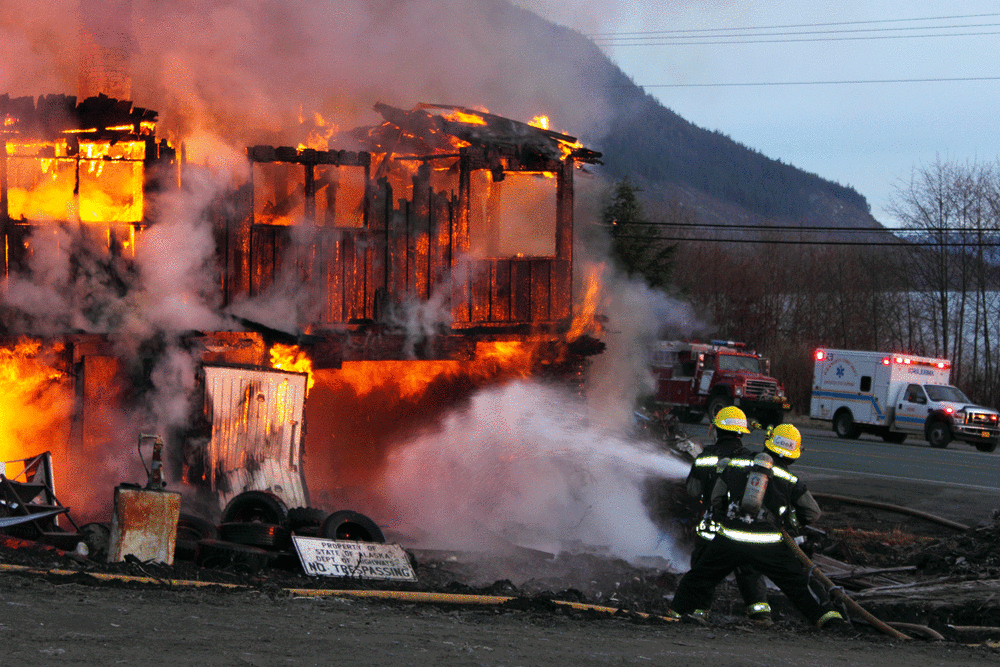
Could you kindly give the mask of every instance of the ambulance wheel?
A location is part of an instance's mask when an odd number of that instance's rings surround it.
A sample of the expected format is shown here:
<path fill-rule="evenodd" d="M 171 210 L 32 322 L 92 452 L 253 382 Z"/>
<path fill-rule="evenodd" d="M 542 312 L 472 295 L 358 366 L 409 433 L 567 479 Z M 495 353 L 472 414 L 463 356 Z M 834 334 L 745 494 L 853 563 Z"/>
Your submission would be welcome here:
<path fill-rule="evenodd" d="M 857 439 L 861 433 L 860 427 L 855 424 L 851 413 L 848 409 L 844 409 L 836 413 L 833 420 L 833 429 L 838 437 L 846 439 Z"/>
<path fill-rule="evenodd" d="M 989 442 L 980 442 L 975 445 L 977 450 L 982 452 L 991 453 L 995 451 L 997 447 L 997 443 L 994 441 Z"/>
<path fill-rule="evenodd" d="M 947 423 L 940 421 L 936 421 L 928 425 L 926 437 L 931 446 L 937 448 L 946 448 L 952 439 L 950 428 Z"/>
<path fill-rule="evenodd" d="M 883 433 L 882 437 L 885 442 L 893 444 L 900 444 L 904 442 L 906 438 L 906 434 L 904 433 L 887 431 L 888 432 Z"/>
<path fill-rule="evenodd" d="M 340 510 L 329 515 L 323 523 L 321 533 L 326 539 L 343 540 L 351 540 L 380 543 L 385 543 L 384 535 L 378 525 L 372 520 L 363 514 L 349 510 Z"/>

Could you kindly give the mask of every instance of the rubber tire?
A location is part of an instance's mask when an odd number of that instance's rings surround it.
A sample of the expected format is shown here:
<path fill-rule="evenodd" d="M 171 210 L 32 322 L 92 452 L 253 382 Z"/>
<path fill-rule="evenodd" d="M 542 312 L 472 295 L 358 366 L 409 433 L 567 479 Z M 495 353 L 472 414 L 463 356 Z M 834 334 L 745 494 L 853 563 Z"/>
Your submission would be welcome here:
<path fill-rule="evenodd" d="M 716 415 L 723 408 L 731 406 L 732 402 L 728 397 L 721 395 L 716 395 L 711 398 L 708 404 L 706 415 L 710 423 L 713 423 Z"/>
<path fill-rule="evenodd" d="M 950 428 L 947 423 L 940 421 L 935 421 L 928 425 L 926 435 L 928 441 L 932 447 L 940 449 L 946 448 L 952 439 Z"/>
<path fill-rule="evenodd" d="M 196 515 L 185 513 L 181 513 L 178 518 L 177 535 L 178 540 L 186 540 L 195 542 L 205 539 L 218 539 L 217 525 L 208 520 Z"/>
<path fill-rule="evenodd" d="M 893 444 L 900 444 L 904 442 L 907 436 L 906 433 L 887 431 L 882 435 L 882 438 L 885 442 Z"/>
<path fill-rule="evenodd" d="M 378 525 L 365 515 L 349 510 L 341 510 L 331 513 L 325 520 L 322 526 L 321 535 L 327 539 L 342 540 L 352 540 L 379 543 L 385 543 L 384 535 Z"/>
<path fill-rule="evenodd" d="M 238 544 L 258 547 L 271 550 L 282 550 L 291 545 L 290 531 L 282 525 L 258 522 L 235 522 L 219 524 L 219 536 L 221 540 Z"/>
<path fill-rule="evenodd" d="M 248 545 L 243 545 L 220 540 L 209 539 L 198 541 L 197 546 L 195 561 L 199 566 L 209 568 L 230 568 L 253 574 L 259 573 L 269 565 L 273 557 L 271 553 L 261 548 Z"/>
<path fill-rule="evenodd" d="M 297 507 L 289 510 L 287 520 L 288 527 L 293 533 L 312 536 L 318 536 L 327 514 L 324 510 L 318 508 L 308 507 Z"/>
<path fill-rule="evenodd" d="M 977 450 L 982 452 L 989 453 L 994 452 L 997 448 L 997 443 L 995 440 L 990 442 L 980 442 L 975 445 Z"/>
<path fill-rule="evenodd" d="M 854 422 L 852 414 L 849 410 L 842 410 L 835 415 L 833 421 L 833 430 L 839 438 L 848 439 L 857 439 L 860 434 L 860 428 Z"/>
<path fill-rule="evenodd" d="M 232 498 L 226 506 L 222 514 L 221 523 L 258 522 L 270 524 L 286 525 L 288 509 L 284 502 L 275 494 L 265 491 L 252 490 L 243 492 Z"/>

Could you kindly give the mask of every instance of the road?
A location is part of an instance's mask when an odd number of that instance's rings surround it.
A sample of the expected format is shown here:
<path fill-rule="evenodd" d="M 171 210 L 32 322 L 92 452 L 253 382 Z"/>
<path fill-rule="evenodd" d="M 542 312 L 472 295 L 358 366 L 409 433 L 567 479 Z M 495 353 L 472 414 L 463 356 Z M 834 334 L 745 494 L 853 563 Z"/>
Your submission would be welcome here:
<path fill-rule="evenodd" d="M 793 471 L 804 479 L 813 491 L 846 495 L 904 505 L 971 525 L 990 519 L 994 510 L 1000 509 L 1000 453 L 981 453 L 968 444 L 954 442 L 942 450 L 932 448 L 926 441 L 910 438 L 902 444 L 890 444 L 867 434 L 856 440 L 839 439 L 822 421 L 807 424 L 799 423 L 804 447 L 802 458 L 794 465 Z M 707 424 L 684 425 L 685 431 L 696 440 L 708 442 Z M 752 450 L 762 447 L 764 435 L 758 430 L 745 439 Z"/>

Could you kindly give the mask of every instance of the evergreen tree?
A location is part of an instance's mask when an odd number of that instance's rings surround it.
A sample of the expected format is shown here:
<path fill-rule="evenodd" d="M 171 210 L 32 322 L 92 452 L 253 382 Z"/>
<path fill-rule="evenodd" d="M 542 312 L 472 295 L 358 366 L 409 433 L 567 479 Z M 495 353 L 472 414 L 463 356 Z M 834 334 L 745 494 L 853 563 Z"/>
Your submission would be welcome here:
<path fill-rule="evenodd" d="M 670 281 L 674 255 L 677 245 L 660 240 L 662 226 L 650 223 L 638 196 L 641 191 L 626 177 L 616 185 L 610 201 L 605 207 L 602 214 L 603 223 L 611 229 L 612 239 L 611 257 L 629 278 L 640 278 L 653 288 L 665 290 Z"/>

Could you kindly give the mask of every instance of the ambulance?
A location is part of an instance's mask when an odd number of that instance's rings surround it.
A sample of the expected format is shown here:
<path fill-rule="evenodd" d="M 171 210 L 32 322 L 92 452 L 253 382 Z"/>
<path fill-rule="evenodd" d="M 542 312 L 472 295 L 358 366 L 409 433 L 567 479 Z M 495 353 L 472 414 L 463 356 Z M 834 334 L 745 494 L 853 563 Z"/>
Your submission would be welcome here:
<path fill-rule="evenodd" d="M 908 435 L 924 438 L 935 448 L 945 448 L 953 440 L 973 444 L 980 451 L 993 452 L 1000 441 L 1000 416 L 996 410 L 975 405 L 958 389 L 950 384 L 951 362 L 945 359 L 869 351 L 850 351 L 821 348 L 815 351 L 814 378 L 810 406 L 810 418 L 831 421 L 833 430 L 841 438 L 857 439 L 862 433 L 874 434 L 891 443 L 902 443 Z"/>

